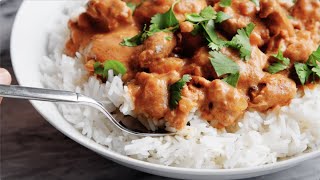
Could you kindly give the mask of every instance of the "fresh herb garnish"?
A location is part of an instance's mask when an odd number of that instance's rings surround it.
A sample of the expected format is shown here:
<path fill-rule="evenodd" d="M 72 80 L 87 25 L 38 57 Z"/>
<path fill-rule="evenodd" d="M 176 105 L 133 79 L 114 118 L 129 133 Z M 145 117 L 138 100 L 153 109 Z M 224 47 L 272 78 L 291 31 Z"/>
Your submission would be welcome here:
<path fill-rule="evenodd" d="M 132 15 L 134 13 L 136 8 L 137 8 L 138 5 L 134 3 L 130 2 L 127 2 L 126 4 L 132 11 Z"/>
<path fill-rule="evenodd" d="M 219 38 L 215 31 L 215 22 L 216 20 L 218 24 L 219 23 L 231 17 L 223 13 L 214 11 L 213 6 L 209 6 L 205 8 L 198 14 L 195 13 L 186 15 L 186 20 L 194 24 L 194 30 L 190 34 L 195 35 L 201 32 L 203 33 L 209 44 L 209 47 L 213 50 L 218 50 L 226 43 L 221 39 Z"/>
<path fill-rule="evenodd" d="M 313 52 L 309 57 L 307 62 L 305 63 L 296 63 L 295 66 L 294 64 L 295 70 L 302 85 L 309 81 L 310 77 L 312 77 L 311 82 L 314 82 L 316 78 L 320 79 L 320 68 L 318 63 L 320 62 L 320 46 L 319 46 L 316 51 Z"/>
<path fill-rule="evenodd" d="M 258 8 L 260 5 L 260 1 L 258 0 L 251 0 Z"/>
<path fill-rule="evenodd" d="M 317 65 L 317 61 L 320 62 L 320 44 L 315 52 L 314 50 L 313 52 L 309 57 L 307 62 L 309 65 L 313 65 L 313 66 Z"/>
<path fill-rule="evenodd" d="M 251 50 L 252 50 L 249 37 L 255 26 L 253 23 L 250 23 L 245 27 L 237 30 L 237 35 L 234 36 L 231 41 L 230 41 L 226 44 L 233 48 L 238 49 L 240 52 L 240 57 L 247 61 L 250 59 L 251 55 Z"/>
<path fill-rule="evenodd" d="M 179 22 L 176 17 L 174 13 L 173 8 L 178 1 L 176 1 L 166 13 L 162 14 L 157 14 L 151 18 L 151 25 L 153 28 L 161 30 L 169 28 L 178 26 L 179 24 Z"/>
<path fill-rule="evenodd" d="M 180 100 L 182 99 L 181 96 L 181 91 L 188 81 L 189 83 L 191 79 L 191 76 L 189 75 L 183 75 L 182 79 L 181 79 L 175 83 L 171 85 L 169 89 L 170 95 L 169 106 L 171 110 L 176 109 L 178 105 Z"/>
<path fill-rule="evenodd" d="M 162 31 L 171 31 L 173 32 L 178 29 L 179 25 L 179 22 L 176 17 L 174 13 L 173 8 L 178 1 L 174 3 L 173 4 L 169 10 L 163 14 L 157 14 L 152 17 L 151 20 L 148 30 L 147 31 L 146 25 L 145 25 L 143 30 L 137 35 L 133 37 L 129 38 L 124 38 L 120 45 L 124 46 L 133 47 L 140 45 L 149 37 L 153 35 L 154 33 Z"/>
<path fill-rule="evenodd" d="M 309 77 L 312 72 L 309 68 L 308 65 L 307 65 L 303 63 L 295 63 L 294 67 L 295 67 L 296 72 L 301 83 L 303 85 L 308 81 Z"/>
<path fill-rule="evenodd" d="M 215 23 L 216 21 L 216 23 L 220 23 L 231 18 L 231 16 L 221 11 L 219 11 L 216 15 Z"/>
<path fill-rule="evenodd" d="M 240 74 L 239 73 L 240 70 L 239 65 L 230 59 L 225 55 L 219 52 L 215 51 L 211 51 L 210 54 L 213 57 L 210 57 L 210 60 L 213 67 L 216 73 L 219 77 L 227 75 L 223 80 L 229 84 L 234 87 L 236 87 L 239 79 Z"/>
<path fill-rule="evenodd" d="M 227 7 L 231 5 L 232 1 L 233 0 L 221 0 L 219 4 L 221 7 Z"/>
<path fill-rule="evenodd" d="M 94 65 L 94 73 L 98 75 L 104 77 L 102 78 L 107 78 L 108 76 L 108 71 L 112 69 L 115 75 L 122 74 L 122 75 L 126 73 L 126 68 L 121 62 L 114 60 L 108 60 L 103 63 L 103 64 L 99 62 L 95 62 Z"/>
<path fill-rule="evenodd" d="M 170 41 L 174 38 L 171 36 L 167 36 L 164 38 L 168 41 Z"/>
<path fill-rule="evenodd" d="M 277 62 L 271 64 L 268 68 L 268 72 L 272 74 L 274 74 L 278 72 L 286 69 L 289 68 L 290 63 L 290 59 L 283 56 L 283 52 L 279 49 L 278 54 L 272 56 L 275 58 L 276 58 Z"/>

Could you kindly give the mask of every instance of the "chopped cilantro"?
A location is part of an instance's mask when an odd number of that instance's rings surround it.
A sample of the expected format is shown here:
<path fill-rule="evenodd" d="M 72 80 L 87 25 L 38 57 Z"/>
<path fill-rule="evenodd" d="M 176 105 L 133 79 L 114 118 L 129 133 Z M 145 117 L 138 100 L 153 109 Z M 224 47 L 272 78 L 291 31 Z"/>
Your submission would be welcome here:
<path fill-rule="evenodd" d="M 216 16 L 215 22 L 218 23 L 220 23 L 226 20 L 231 18 L 231 16 L 221 11 L 219 11 Z"/>
<path fill-rule="evenodd" d="M 260 1 L 258 0 L 251 0 L 258 8 L 260 5 Z"/>
<path fill-rule="evenodd" d="M 313 52 L 309 57 L 307 62 L 305 63 L 296 63 L 295 65 L 295 69 L 301 83 L 303 85 L 307 82 L 309 81 L 309 76 L 314 77 L 310 80 L 311 82 L 315 81 L 315 78 L 320 78 L 320 68 L 318 63 L 320 62 L 320 45 L 315 52 L 314 50 Z"/>
<path fill-rule="evenodd" d="M 233 0 L 220 0 L 219 6 L 220 5 L 222 7 L 227 7 L 231 5 L 232 1 Z"/>
<path fill-rule="evenodd" d="M 133 14 L 138 5 L 134 3 L 130 2 L 127 2 L 126 5 L 132 10 L 132 14 Z"/>
<path fill-rule="evenodd" d="M 153 26 L 153 28 L 159 28 L 157 29 L 162 30 L 168 28 L 175 27 L 179 25 L 179 22 L 176 17 L 174 13 L 173 8 L 177 2 L 177 0 L 166 13 L 162 14 L 157 14 L 151 18 L 151 26 Z"/>
<path fill-rule="evenodd" d="M 173 11 L 173 8 L 177 2 L 175 2 L 169 10 L 163 14 L 158 14 L 154 15 L 151 19 L 151 23 L 148 30 L 147 29 L 145 24 L 143 31 L 135 36 L 130 38 L 124 38 L 120 45 L 124 46 L 133 47 L 140 45 L 149 37 L 153 35 L 154 33 L 162 31 L 175 31 L 179 26 L 179 22 L 176 17 Z"/>
<path fill-rule="evenodd" d="M 237 87 L 238 81 L 240 77 L 240 73 L 238 72 L 234 74 L 231 74 L 222 80 L 225 82 L 234 87 Z"/>
<path fill-rule="evenodd" d="M 320 62 L 320 44 L 315 52 L 314 50 L 313 52 L 309 57 L 307 62 L 309 65 L 313 65 L 313 66 L 317 65 L 317 61 Z"/>
<path fill-rule="evenodd" d="M 283 56 L 283 52 L 279 49 L 278 54 L 272 56 L 277 59 L 277 62 L 276 62 L 272 64 L 268 67 L 268 72 L 272 74 L 274 74 L 278 72 L 286 69 L 289 68 L 290 63 L 290 59 Z"/>
<path fill-rule="evenodd" d="M 219 52 L 215 51 L 211 51 L 210 54 L 212 56 L 210 59 L 212 65 L 215 70 L 216 73 L 219 77 L 227 75 L 223 80 L 224 81 L 231 85 L 231 86 L 236 87 L 239 79 L 240 74 L 239 73 L 240 69 L 238 64 L 233 61 L 223 54 Z"/>
<path fill-rule="evenodd" d="M 121 62 L 114 60 L 108 60 L 103 63 L 103 64 L 99 62 L 95 62 L 94 67 L 94 73 L 98 75 L 104 77 L 102 78 L 107 78 L 108 74 L 108 71 L 112 69 L 115 75 L 122 74 L 122 75 L 126 73 L 126 68 Z"/>
<path fill-rule="evenodd" d="M 307 64 L 301 63 L 296 63 L 294 66 L 299 79 L 302 85 L 303 85 L 308 81 L 309 77 L 312 72 L 309 68 Z"/>
<path fill-rule="evenodd" d="M 165 38 L 167 41 L 171 41 L 172 40 L 172 36 L 166 36 Z"/>
<path fill-rule="evenodd" d="M 169 89 L 170 95 L 169 106 L 171 110 L 176 109 L 179 103 L 179 102 L 182 98 L 181 97 L 181 91 L 188 81 L 189 83 L 191 79 L 191 76 L 189 75 L 183 75 L 182 79 L 181 79 L 175 83 L 170 86 Z"/>
<path fill-rule="evenodd" d="M 247 61 L 250 59 L 251 55 L 251 46 L 249 37 L 255 26 L 253 23 L 250 23 L 245 27 L 237 30 L 237 35 L 234 36 L 231 41 L 230 41 L 226 44 L 233 48 L 238 49 L 239 49 L 240 53 L 240 57 Z"/>

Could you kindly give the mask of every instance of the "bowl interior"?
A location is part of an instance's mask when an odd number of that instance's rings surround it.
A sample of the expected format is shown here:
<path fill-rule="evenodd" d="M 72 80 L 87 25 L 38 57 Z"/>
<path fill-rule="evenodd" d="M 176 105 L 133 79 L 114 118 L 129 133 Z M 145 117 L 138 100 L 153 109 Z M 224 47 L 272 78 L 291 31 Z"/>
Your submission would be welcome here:
<path fill-rule="evenodd" d="M 39 69 L 39 65 L 42 59 L 46 54 L 47 40 L 47 35 L 50 30 L 50 24 L 53 24 L 57 19 L 64 6 L 68 1 L 63 0 L 57 1 L 25 1 L 22 5 L 16 17 L 11 38 L 11 52 L 12 62 L 16 76 L 20 85 L 25 86 L 38 87 L 42 87 L 41 80 L 41 75 Z M 36 108 L 47 121 L 64 134 L 77 142 L 107 158 L 129 167 L 150 173 L 169 177 L 189 179 L 226 179 L 241 178 L 257 176 L 274 172 L 293 166 L 303 161 L 320 155 L 319 151 L 305 154 L 283 161 L 273 164 L 258 167 L 250 168 L 220 170 L 198 169 L 194 169 L 170 167 L 153 164 L 137 160 L 115 153 L 85 137 L 66 121 L 53 103 L 32 101 L 32 105 Z"/>

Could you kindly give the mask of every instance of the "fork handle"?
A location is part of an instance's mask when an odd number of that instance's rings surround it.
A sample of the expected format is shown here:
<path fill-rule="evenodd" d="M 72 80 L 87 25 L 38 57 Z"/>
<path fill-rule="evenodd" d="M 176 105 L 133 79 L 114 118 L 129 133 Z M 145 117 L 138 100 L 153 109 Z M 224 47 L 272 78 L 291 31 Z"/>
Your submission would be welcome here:
<path fill-rule="evenodd" d="M 61 102 L 77 103 L 78 101 L 79 94 L 74 92 L 57 90 L 48 89 L 40 88 L 26 87 L 14 85 L 0 85 L 0 97 L 16 98 L 21 99 L 36 100 L 40 101 Z"/>

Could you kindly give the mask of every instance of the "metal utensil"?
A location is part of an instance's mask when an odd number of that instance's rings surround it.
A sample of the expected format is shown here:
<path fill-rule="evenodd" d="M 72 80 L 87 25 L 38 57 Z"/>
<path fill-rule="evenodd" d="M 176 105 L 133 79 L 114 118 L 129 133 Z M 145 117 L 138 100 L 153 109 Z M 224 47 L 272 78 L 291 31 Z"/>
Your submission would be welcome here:
<path fill-rule="evenodd" d="M 102 112 L 116 127 L 125 132 L 133 135 L 142 136 L 160 137 L 161 136 L 172 135 L 175 133 L 164 132 L 166 133 L 157 133 L 153 132 L 149 133 L 129 129 L 114 119 L 110 112 L 107 111 L 103 105 L 99 102 L 87 96 L 78 93 L 67 91 L 57 90 L 38 88 L 27 87 L 12 85 L 0 85 L 0 97 L 14 98 L 32 100 L 45 101 L 56 102 L 71 103 L 76 104 L 87 105 L 95 108 Z"/>

